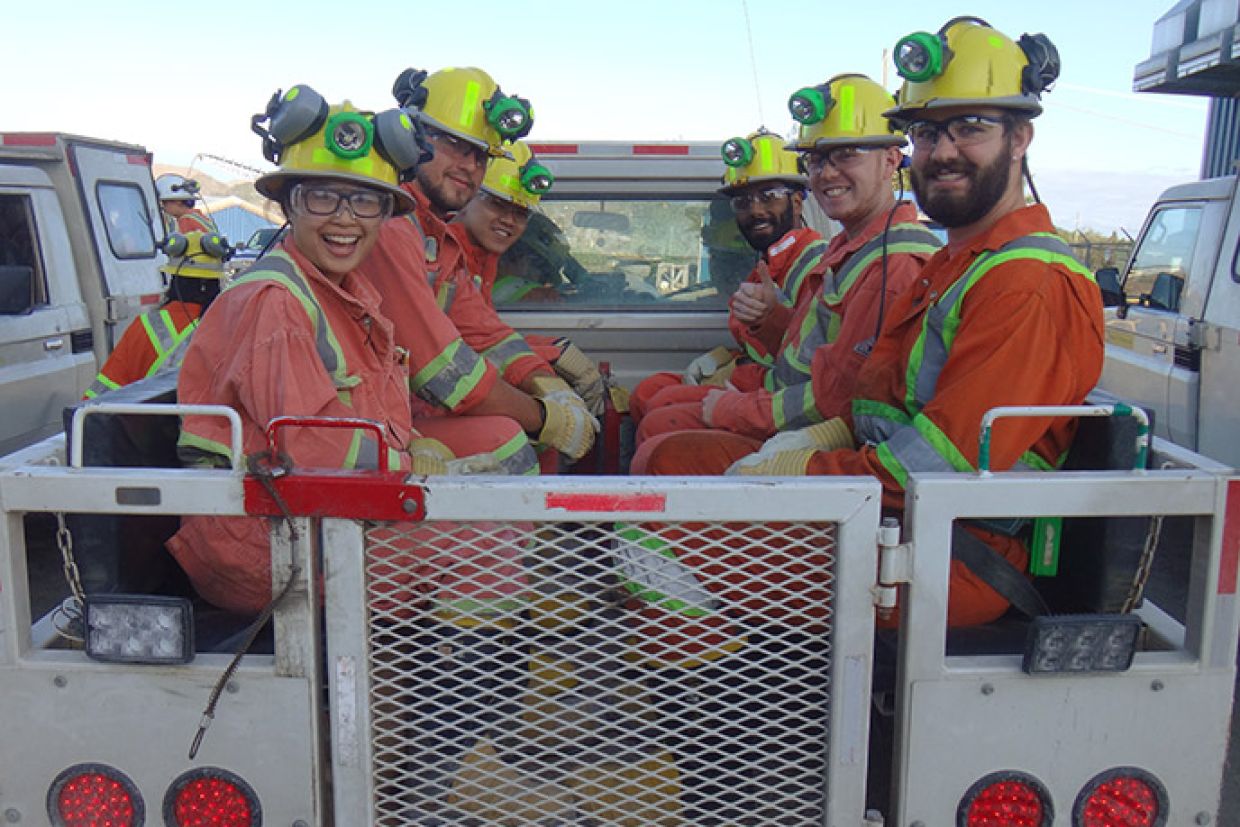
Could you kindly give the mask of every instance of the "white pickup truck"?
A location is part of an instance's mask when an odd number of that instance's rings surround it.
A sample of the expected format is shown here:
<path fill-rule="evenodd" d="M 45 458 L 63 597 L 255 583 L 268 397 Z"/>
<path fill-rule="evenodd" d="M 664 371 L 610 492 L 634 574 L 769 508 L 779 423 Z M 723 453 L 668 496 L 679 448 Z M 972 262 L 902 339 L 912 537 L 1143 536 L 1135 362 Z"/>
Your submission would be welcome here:
<path fill-rule="evenodd" d="M 1240 306 L 1240 209 L 1236 175 L 1175 186 L 1165 192 L 1153 206 L 1124 272 L 1100 270 L 1099 279 L 1107 305 L 1107 356 L 1100 388 L 1141 405 L 1154 413 L 1155 433 L 1232 466 L 1240 467 Z"/>
<path fill-rule="evenodd" d="M 1231 469 L 1145 433 L 1125 408 L 1088 410 L 1065 472 L 913 475 L 904 514 L 884 515 L 877 481 L 866 478 L 742 479 L 581 477 L 407 479 L 380 471 L 247 474 L 237 446 L 233 471 L 176 468 L 176 422 L 169 377 L 161 375 L 77 409 L 72 430 L 0 460 L 0 815 L 10 824 L 208 825 L 695 827 L 734 824 L 786 827 L 1117 827 L 1228 824 L 1219 798 L 1240 633 L 1240 480 Z M 709 259 L 715 225 L 727 225 L 726 202 L 710 197 L 723 164 L 704 155 L 697 174 L 629 181 L 620 162 L 608 178 L 575 182 L 566 157 L 547 213 L 561 226 L 541 242 L 549 297 L 508 306 L 507 317 L 531 331 L 568 333 L 593 355 L 637 372 L 674 368 L 725 335 L 726 261 Z M 196 641 L 212 622 L 161 547 L 183 514 L 271 517 L 274 590 L 272 652 L 232 656 Z M 1054 614 L 955 632 L 945 626 L 951 538 L 956 521 L 1063 517 L 1058 574 L 1036 582 Z M 709 558 L 702 572 L 717 580 L 725 653 L 761 644 L 793 653 L 758 681 L 727 669 L 728 654 L 708 669 L 669 670 L 649 653 L 650 631 L 622 573 L 632 571 L 635 538 L 653 560 L 669 549 Z M 459 621 L 468 606 L 442 600 L 446 579 L 495 586 L 472 561 L 496 560 L 519 594 L 486 628 L 463 624 L 460 638 L 427 647 L 420 634 L 430 624 Z M 740 784 L 714 792 L 699 784 L 712 759 Z M 758 722 L 738 733 L 729 718 Z M 468 666 L 472 680 L 444 681 Z M 665 157 L 695 158 L 691 147 Z"/>
<path fill-rule="evenodd" d="M 130 321 L 161 298 L 164 284 L 158 268 L 165 258 L 155 247 L 163 232 L 148 153 L 142 147 L 58 133 L 0 133 L 0 453 L 5 453 L 61 430 L 61 410 L 80 398 Z"/>

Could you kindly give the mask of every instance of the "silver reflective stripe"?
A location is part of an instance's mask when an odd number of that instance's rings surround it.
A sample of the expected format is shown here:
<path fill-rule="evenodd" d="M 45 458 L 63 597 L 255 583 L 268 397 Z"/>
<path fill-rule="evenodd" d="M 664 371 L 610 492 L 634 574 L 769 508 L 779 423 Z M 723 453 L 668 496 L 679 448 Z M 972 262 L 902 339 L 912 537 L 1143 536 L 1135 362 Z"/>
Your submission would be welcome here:
<path fill-rule="evenodd" d="M 938 378 L 947 360 L 950 348 L 961 319 L 960 310 L 966 293 L 999 263 L 1021 258 L 1023 252 L 1044 252 L 1071 258 L 1072 252 L 1063 241 L 1056 237 L 1045 235 L 1029 235 L 1012 240 L 996 251 L 988 251 L 979 256 L 970 266 L 927 311 L 920 340 L 922 347 L 919 363 L 908 367 L 916 372 L 912 381 L 907 383 L 912 411 L 921 410 L 934 395 Z"/>
<path fill-rule="evenodd" d="M 491 347 L 486 349 L 481 353 L 484 357 L 502 372 L 518 360 L 525 357 L 535 357 L 535 353 L 521 335 L 515 332 Z"/>
<path fill-rule="evenodd" d="M 822 258 L 827 252 L 828 244 L 825 240 L 819 239 L 806 245 L 799 254 L 791 266 L 783 281 L 783 286 L 779 291 L 783 303 L 788 306 L 795 306 L 800 298 L 800 294 L 804 287 L 805 280 L 810 271 L 819 264 Z"/>
<path fill-rule="evenodd" d="M 916 428 L 910 425 L 896 426 L 893 435 L 884 441 L 886 448 L 906 471 L 931 472 L 954 472 L 958 470 L 945 458 L 935 448 Z"/>
<path fill-rule="evenodd" d="M 441 405 L 450 409 L 459 404 L 486 374 L 486 364 L 482 357 L 458 338 L 448 344 L 443 352 L 416 374 L 410 377 L 411 388 L 419 397 L 433 404 Z"/>
<path fill-rule="evenodd" d="M 793 385 L 777 392 L 772 397 L 772 415 L 777 430 L 786 430 L 800 428 L 823 421 L 823 417 L 815 405 L 812 382 L 807 381 Z"/>

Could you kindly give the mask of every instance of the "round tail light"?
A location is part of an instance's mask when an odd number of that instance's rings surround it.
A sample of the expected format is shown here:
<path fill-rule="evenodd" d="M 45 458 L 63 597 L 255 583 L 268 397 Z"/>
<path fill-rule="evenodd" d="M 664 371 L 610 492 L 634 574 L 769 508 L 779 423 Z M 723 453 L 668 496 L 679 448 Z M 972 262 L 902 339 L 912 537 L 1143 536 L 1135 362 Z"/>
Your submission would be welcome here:
<path fill-rule="evenodd" d="M 1124 767 L 1105 771 L 1089 781 L 1078 796 L 1073 810 L 1073 824 L 1077 827 L 1162 827 L 1166 824 L 1169 805 L 1166 789 L 1155 777 L 1142 769 Z"/>
<path fill-rule="evenodd" d="M 1025 773 L 1005 771 L 989 774 L 972 785 L 962 798 L 957 811 L 957 827 L 1050 827 L 1053 819 L 1053 810 L 1048 792 L 1038 780 Z"/>
<path fill-rule="evenodd" d="M 166 824 L 172 827 L 259 827 L 262 822 L 261 808 L 255 791 L 241 778 L 225 770 L 212 767 L 205 767 L 184 773 L 173 782 L 164 799 L 164 816 Z"/>
<path fill-rule="evenodd" d="M 119 827 L 140 827 L 144 821 L 144 803 L 135 785 L 123 772 L 102 764 L 79 764 L 66 769 L 57 776 L 48 791 L 47 806 L 50 821 L 56 827 L 92 827 L 103 824 Z"/>

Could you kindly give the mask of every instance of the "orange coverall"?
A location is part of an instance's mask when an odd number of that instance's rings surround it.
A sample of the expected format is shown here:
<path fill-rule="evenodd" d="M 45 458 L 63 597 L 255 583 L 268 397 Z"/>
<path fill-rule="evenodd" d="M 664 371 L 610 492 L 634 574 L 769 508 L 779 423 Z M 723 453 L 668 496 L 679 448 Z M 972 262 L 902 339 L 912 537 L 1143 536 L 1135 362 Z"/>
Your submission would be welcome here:
<path fill-rule="evenodd" d="M 146 377 L 161 355 L 142 321 L 139 317 L 129 325 L 84 397 L 91 398 L 105 391 L 130 384 Z M 149 323 L 154 326 L 162 324 L 161 311 L 166 311 L 174 326 L 178 337 L 197 321 L 202 312 L 202 304 L 172 300 L 146 314 Z"/>
<path fill-rule="evenodd" d="M 985 412 L 997 406 L 1081 404 L 1100 376 L 1104 355 L 1101 297 L 1092 279 L 1058 263 L 1021 259 L 998 264 L 966 293 L 961 309 L 961 322 L 930 401 L 914 417 L 919 431 L 936 430 L 973 469 L 978 461 L 980 423 Z M 856 398 L 904 409 L 911 351 L 921 332 L 928 308 L 963 274 L 979 255 L 1034 232 L 1054 233 L 1046 207 L 1037 205 L 1016 210 L 958 250 L 942 249 L 927 264 L 913 286 L 892 305 L 884 331 L 857 379 Z M 992 431 L 991 468 L 1009 469 L 1024 452 L 1031 451 L 1053 466 L 1067 452 L 1076 429 L 1073 418 L 1004 420 Z M 865 445 L 857 449 L 820 452 L 809 461 L 809 475 L 871 475 L 883 482 L 885 507 L 900 513 L 904 503 L 904 484 L 882 459 L 882 445 Z M 1008 603 L 960 562 L 952 560 L 947 621 L 954 626 L 978 625 L 999 617 Z M 1025 570 L 1028 554 L 1023 541 L 968 527 L 1020 570 Z M 709 433 L 692 434 L 694 451 L 719 454 L 711 462 L 725 467 L 736 458 Z"/>
<path fill-rule="evenodd" d="M 826 242 L 812 229 L 802 228 L 791 231 L 769 248 L 762 256 L 767 262 L 771 278 L 784 295 L 760 324 L 749 325 L 739 320 L 729 310 L 729 327 L 747 362 L 738 365 L 729 381 L 733 386 L 746 391 L 761 388 L 765 369 L 772 361 L 799 307 L 813 297 L 821 285 L 824 269 L 820 259 L 827 249 Z M 681 373 L 661 372 L 642 380 L 634 389 L 629 401 L 631 415 L 637 424 L 650 410 L 667 405 L 700 400 L 710 388 L 684 384 Z M 747 283 L 761 284 L 756 267 L 746 278 Z"/>
<path fill-rule="evenodd" d="M 297 267 L 323 312 L 323 323 L 338 344 L 348 384 L 345 388 L 329 373 L 316 343 L 316 328 L 295 293 L 274 281 L 239 282 L 219 295 L 205 315 L 183 361 L 178 384 L 178 400 L 186 404 L 227 404 L 240 414 L 243 426 L 243 450 L 246 455 L 267 450 L 265 428 L 272 418 L 283 415 L 361 417 L 381 422 L 393 468 L 409 469 L 407 449 L 412 434 L 405 357 L 396 346 L 391 323 L 379 312 L 380 295 L 357 271 L 347 274 L 339 287 L 325 278 L 287 238 L 280 246 Z M 187 516 L 167 545 L 201 595 L 212 604 L 236 612 L 257 614 L 272 597 L 268 520 L 248 517 Z M 296 465 L 332 468 L 349 467 L 355 433 L 350 429 L 291 428 L 284 430 L 280 444 Z M 229 453 L 229 424 L 221 417 L 185 416 L 180 446 L 184 457 L 217 459 Z M 376 456 L 371 431 L 362 438 Z"/>
<path fill-rule="evenodd" d="M 835 341 L 815 348 L 807 380 L 818 422 L 846 413 L 850 405 L 857 376 L 866 357 L 858 348 L 876 336 L 881 303 L 890 308 L 896 296 L 910 286 L 929 257 L 929 252 L 889 252 L 886 262 L 886 283 L 881 255 L 862 271 L 840 301 L 826 305 L 840 319 Z M 675 469 L 658 473 L 693 475 L 721 474 L 726 468 L 703 464 L 695 452 L 678 452 L 676 432 L 711 429 L 717 438 L 734 442 L 737 450 L 757 450 L 763 441 L 781 430 L 814 424 L 792 418 L 793 403 L 789 402 L 788 423 L 775 420 L 774 403 L 795 396 L 784 387 L 766 387 L 751 391 L 729 391 L 715 403 L 710 424 L 704 418 L 701 400 L 710 389 L 704 389 L 699 399 L 655 408 L 642 422 L 637 437 L 639 447 L 631 465 L 633 474 L 648 473 L 650 453 L 660 452 L 659 468 Z M 886 210 L 851 238 L 841 232 L 831 240 L 822 264 L 838 275 L 855 253 L 882 233 L 889 223 Z M 797 347 L 803 320 L 823 302 L 824 283 L 810 301 L 804 303 L 788 328 L 781 348 Z M 890 224 L 895 227 L 917 221 L 916 208 L 905 202 L 896 208 Z"/>

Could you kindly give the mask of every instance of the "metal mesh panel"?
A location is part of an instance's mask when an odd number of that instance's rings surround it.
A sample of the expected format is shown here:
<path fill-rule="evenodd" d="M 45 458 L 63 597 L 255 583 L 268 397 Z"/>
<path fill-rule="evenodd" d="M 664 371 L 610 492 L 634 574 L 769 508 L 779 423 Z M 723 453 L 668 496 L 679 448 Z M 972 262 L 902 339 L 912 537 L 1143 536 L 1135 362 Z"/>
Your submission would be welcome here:
<path fill-rule="evenodd" d="M 807 825 L 824 823 L 834 540 L 832 524 L 674 523 L 429 523 L 370 525 L 365 532 L 375 824 L 391 825 Z"/>

